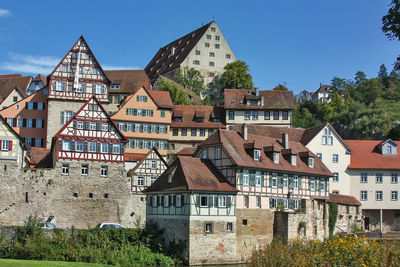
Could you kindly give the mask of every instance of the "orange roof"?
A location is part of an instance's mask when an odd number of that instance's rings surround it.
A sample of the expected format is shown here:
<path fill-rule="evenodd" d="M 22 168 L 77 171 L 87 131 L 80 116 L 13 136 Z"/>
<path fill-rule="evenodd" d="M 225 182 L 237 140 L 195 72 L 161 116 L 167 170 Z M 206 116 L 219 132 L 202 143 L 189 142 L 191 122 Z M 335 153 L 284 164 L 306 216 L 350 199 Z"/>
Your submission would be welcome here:
<path fill-rule="evenodd" d="M 156 103 L 157 106 L 163 108 L 168 108 L 172 109 L 173 108 L 173 104 L 171 99 L 170 96 L 169 91 L 163 91 L 151 90 L 147 90 L 148 92 Z"/>
<path fill-rule="evenodd" d="M 196 148 L 194 147 L 185 147 L 183 148 L 175 154 L 178 156 L 187 156 L 192 157 L 194 153 L 196 150 Z"/>
<path fill-rule="evenodd" d="M 353 152 L 350 157 L 350 164 L 348 168 L 353 169 L 400 169 L 400 153 L 399 148 L 398 150 L 396 155 L 382 155 L 379 149 L 378 145 L 383 142 L 380 140 L 344 140 L 346 142 Z M 394 141 L 397 144 L 398 149 L 399 147 L 400 142 Z"/>
<path fill-rule="evenodd" d="M 143 159 L 146 155 L 142 154 L 131 154 L 125 153 L 125 161 L 139 161 Z"/>

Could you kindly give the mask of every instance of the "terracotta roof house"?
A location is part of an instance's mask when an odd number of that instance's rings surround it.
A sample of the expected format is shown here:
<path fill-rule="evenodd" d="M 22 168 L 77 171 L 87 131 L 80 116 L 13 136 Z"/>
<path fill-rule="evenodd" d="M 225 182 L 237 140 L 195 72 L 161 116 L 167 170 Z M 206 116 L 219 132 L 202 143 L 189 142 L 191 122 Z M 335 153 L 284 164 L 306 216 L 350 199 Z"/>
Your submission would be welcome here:
<path fill-rule="evenodd" d="M 292 123 L 292 112 L 295 106 L 295 99 L 292 91 L 281 91 L 271 90 L 257 91 L 234 89 L 224 89 L 225 120 L 228 128 L 232 130 L 235 124 L 244 124 L 242 123 L 261 125 L 278 126 L 291 127 Z"/>
<path fill-rule="evenodd" d="M 31 82 L 28 87 L 26 91 L 27 94 L 30 95 L 47 86 L 47 77 L 43 76 L 42 74 L 38 74 Z"/>
<path fill-rule="evenodd" d="M 389 139 L 384 141 L 380 140 L 345 140 L 353 152 L 350 156 L 350 163 L 347 170 L 350 176 L 351 182 L 351 195 L 355 196 L 362 204 L 362 210 L 364 218 L 364 225 L 367 230 L 379 230 L 384 232 L 391 231 L 398 231 L 400 228 L 400 220 L 397 214 L 400 213 L 399 204 L 399 195 L 400 187 L 399 183 L 400 169 L 400 159 L 399 146 L 400 142 Z"/>
<path fill-rule="evenodd" d="M 172 112 L 171 128 L 169 142 L 169 154 L 174 154 L 184 147 L 190 146 L 194 147 L 204 141 L 207 137 L 212 135 L 215 130 L 219 128 L 225 128 L 224 121 L 224 111 L 222 106 L 195 106 L 175 105 Z"/>
<path fill-rule="evenodd" d="M 108 95 L 110 103 L 107 107 L 108 111 L 115 112 L 118 110 L 118 106 L 124 98 L 133 93 L 140 88 L 145 87 L 148 91 L 151 87 L 150 80 L 144 70 L 106 70 L 105 74 L 111 82 L 110 87 L 109 95 Z"/>
<path fill-rule="evenodd" d="M 298 104 L 304 103 L 311 100 L 312 98 L 312 92 L 308 92 L 307 90 L 303 90 L 298 94 L 296 95 L 296 99 Z"/>
<path fill-rule="evenodd" d="M 28 87 L 31 82 L 32 78 L 31 76 L 7 75 L 2 75 L 0 78 L 0 109 L 3 109 L 19 101 L 27 96 L 26 91 Z"/>
<path fill-rule="evenodd" d="M 159 49 L 155 56 L 151 60 L 146 67 L 145 70 L 149 77 L 154 82 L 160 74 L 173 80 L 178 71 L 184 67 L 193 68 L 199 71 L 204 77 L 206 87 L 212 103 L 220 99 L 213 99 L 218 94 L 215 94 L 217 88 L 215 78 L 223 73 L 225 65 L 236 60 L 235 56 L 224 36 L 215 21 L 209 23 L 191 32 Z"/>
<path fill-rule="evenodd" d="M 23 166 L 23 160 L 25 151 L 25 147 L 23 141 L 21 137 L 7 122 L 0 114 L 0 162 L 2 165 L 2 170 L 3 174 L 7 175 L 11 172 L 15 172 L 15 171 Z"/>
<path fill-rule="evenodd" d="M 194 153 L 196 150 L 196 148 L 194 147 L 184 147 L 175 154 L 178 156 L 192 157 Z"/>
<path fill-rule="evenodd" d="M 320 84 L 320 86 L 318 90 L 312 95 L 312 100 L 314 100 L 318 102 L 319 103 L 329 103 L 331 100 L 331 96 L 333 95 L 334 91 L 334 87 L 331 85 L 324 85 Z"/>

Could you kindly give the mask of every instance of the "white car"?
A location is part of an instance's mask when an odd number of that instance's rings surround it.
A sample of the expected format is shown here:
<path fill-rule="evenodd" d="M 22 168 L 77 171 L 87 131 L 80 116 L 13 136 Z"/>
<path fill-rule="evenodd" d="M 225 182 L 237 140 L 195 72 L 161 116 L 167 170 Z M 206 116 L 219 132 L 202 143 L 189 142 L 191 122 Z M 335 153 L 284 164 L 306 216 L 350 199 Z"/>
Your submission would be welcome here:
<path fill-rule="evenodd" d="M 40 228 L 45 229 L 59 229 L 59 227 L 54 224 L 50 222 L 40 222 L 36 225 Z"/>
<path fill-rule="evenodd" d="M 97 226 L 100 228 L 110 228 L 121 229 L 126 227 L 122 225 L 117 223 L 102 223 Z"/>

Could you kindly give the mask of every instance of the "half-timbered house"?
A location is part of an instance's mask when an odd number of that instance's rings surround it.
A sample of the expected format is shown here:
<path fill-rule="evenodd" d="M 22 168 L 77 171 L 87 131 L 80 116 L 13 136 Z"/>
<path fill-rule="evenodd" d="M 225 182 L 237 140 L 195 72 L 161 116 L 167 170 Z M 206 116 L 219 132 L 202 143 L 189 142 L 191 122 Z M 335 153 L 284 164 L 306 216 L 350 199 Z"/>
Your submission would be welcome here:
<path fill-rule="evenodd" d="M 189 157 L 179 157 L 174 162 L 151 186 L 144 190 L 147 196 L 146 223 L 157 223 L 159 227 L 165 229 L 163 236 L 167 242 L 181 242 L 186 246 L 182 254 L 187 254 L 188 264 L 210 264 L 236 262 L 236 235 L 235 198 L 238 191 L 222 175 L 209 160 Z"/>
<path fill-rule="evenodd" d="M 49 147 L 53 136 L 63 125 L 65 125 L 78 109 L 90 98 L 95 95 L 97 100 L 103 103 L 108 103 L 108 93 L 110 82 L 95 57 L 82 35 L 60 62 L 49 76 L 48 91 L 48 107 L 49 111 L 48 116 L 47 141 L 47 147 Z"/>

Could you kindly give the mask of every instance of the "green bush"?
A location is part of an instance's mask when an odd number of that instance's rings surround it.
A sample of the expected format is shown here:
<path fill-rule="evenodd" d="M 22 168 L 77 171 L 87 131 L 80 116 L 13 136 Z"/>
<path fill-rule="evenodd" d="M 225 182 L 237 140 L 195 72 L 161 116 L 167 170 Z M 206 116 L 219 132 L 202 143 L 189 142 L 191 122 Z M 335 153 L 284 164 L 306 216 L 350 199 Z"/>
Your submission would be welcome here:
<path fill-rule="evenodd" d="M 38 260 L 65 261 L 100 263 L 121 266 L 154 265 L 173 265 L 178 261 L 171 257 L 163 254 L 164 248 L 154 240 L 160 232 L 156 227 L 144 228 L 127 229 L 96 228 L 85 230 L 79 230 L 73 229 L 69 236 L 64 230 L 56 229 L 52 235 L 44 233 L 43 230 L 37 227 L 38 220 L 36 216 L 29 216 L 24 227 L 17 227 L 15 238 L 11 240 L 7 240 L 4 236 L 0 236 L 0 258 L 6 258 Z"/>

